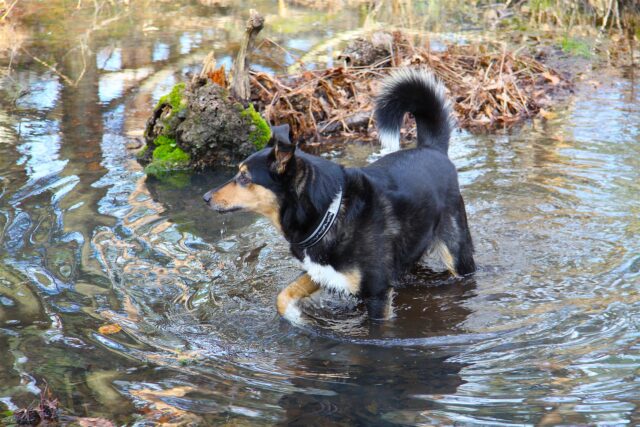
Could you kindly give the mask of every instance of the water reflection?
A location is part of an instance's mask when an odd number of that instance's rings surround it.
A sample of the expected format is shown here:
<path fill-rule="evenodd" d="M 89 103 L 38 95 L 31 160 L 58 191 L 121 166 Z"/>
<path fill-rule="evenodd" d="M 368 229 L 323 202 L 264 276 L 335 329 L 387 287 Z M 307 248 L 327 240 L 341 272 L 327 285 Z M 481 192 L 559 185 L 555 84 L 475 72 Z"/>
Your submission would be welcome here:
<path fill-rule="evenodd" d="M 165 43 L 159 42 L 154 45 L 152 57 L 152 61 L 155 62 L 160 61 L 164 61 L 168 59 L 170 54 L 170 46 Z"/>
<path fill-rule="evenodd" d="M 96 53 L 96 64 L 99 69 L 106 71 L 119 71 L 122 67 L 122 48 L 117 48 L 107 47 L 102 49 Z"/>
<path fill-rule="evenodd" d="M 472 280 L 452 280 L 431 259 L 406 277 L 395 299 L 396 318 L 371 331 L 356 300 L 320 294 L 303 305 L 310 322 L 305 329 L 295 328 L 275 316 L 274 301 L 276 293 L 299 273 L 285 243 L 267 221 L 248 214 L 220 216 L 204 208 L 200 194 L 227 179 L 232 172 L 177 174 L 165 180 L 147 179 L 125 145 L 127 138 L 138 137 L 151 107 L 175 82 L 185 79 L 179 70 L 193 70 L 213 46 L 219 63 L 228 64 L 243 27 L 244 2 L 211 8 L 189 4 L 132 4 L 128 10 L 104 9 L 97 18 L 88 5 L 72 11 L 53 1 L 46 5 L 24 2 L 22 26 L 42 30 L 24 43 L 29 53 L 13 58 L 11 72 L 3 74 L 0 108 L 0 356 L 0 410 L 30 405 L 46 379 L 69 415 L 103 416 L 123 424 L 137 422 L 288 424 L 340 423 L 351 424 L 638 424 L 638 363 L 640 248 L 637 243 L 640 187 L 638 82 L 613 74 L 610 84 L 580 93 L 554 120 L 531 123 L 512 133 L 490 137 L 456 133 L 450 153 L 459 170 L 477 248 L 479 271 Z M 271 24 L 266 34 L 290 52 L 274 49 L 259 57 L 257 67 L 269 71 L 293 61 L 332 36 L 354 28 L 367 19 L 367 9 L 359 6 L 323 12 L 287 4 L 287 11 L 268 3 L 263 5 Z M 362 165 L 376 146 L 351 145 L 331 155 L 346 165 Z M 97 329 L 106 322 L 122 325 L 122 333 L 102 336 Z M 427 25 L 434 20 L 433 5 L 418 4 Z M 34 56 L 57 66 L 55 73 L 35 60 Z M 398 21 L 420 19 L 397 11 Z"/>
<path fill-rule="evenodd" d="M 338 335 L 328 340 L 316 336 L 311 343 L 312 349 L 308 355 L 297 360 L 292 382 L 299 390 L 284 396 L 278 402 L 286 411 L 280 425 L 322 425 L 328 423 L 344 424 L 389 425 L 416 423 L 421 418 L 415 414 L 428 413 L 439 407 L 438 403 L 422 401 L 421 396 L 454 394 L 464 381 L 459 374 L 465 364 L 452 362 L 451 357 L 456 354 L 455 350 L 437 350 L 428 341 L 416 337 L 443 336 L 445 342 L 448 335 L 464 333 L 462 326 L 470 312 L 465 306 L 465 300 L 473 296 L 475 287 L 473 279 L 454 282 L 444 274 L 436 274 L 422 266 L 404 279 L 405 286 L 397 291 L 394 300 L 395 319 L 368 331 L 364 338 L 353 339 Z M 313 331 L 316 335 L 330 321 L 336 321 L 335 313 L 329 313 L 330 317 Z M 437 422 L 437 416 L 422 421 Z M 339 332 L 344 333 L 344 327 Z"/>
<path fill-rule="evenodd" d="M 300 360 L 299 369 L 307 375 L 315 372 L 322 366 L 322 373 L 318 373 L 319 380 L 294 379 L 293 383 L 303 390 L 317 389 L 323 392 L 299 391 L 284 396 L 277 402 L 285 409 L 285 415 L 278 425 L 317 426 L 330 424 L 347 425 L 384 425 L 413 424 L 419 421 L 415 414 L 434 410 L 438 405 L 420 400 L 420 395 L 454 394 L 463 382 L 459 374 L 464 365 L 447 362 L 448 356 L 434 357 L 417 350 L 390 351 L 368 346 L 331 346 L 326 349 L 317 351 L 312 358 Z M 388 371 L 402 373 L 397 377 L 389 378 Z M 436 417 L 420 420 L 423 422 L 438 422 Z M 346 378 L 344 372 L 350 373 Z"/>

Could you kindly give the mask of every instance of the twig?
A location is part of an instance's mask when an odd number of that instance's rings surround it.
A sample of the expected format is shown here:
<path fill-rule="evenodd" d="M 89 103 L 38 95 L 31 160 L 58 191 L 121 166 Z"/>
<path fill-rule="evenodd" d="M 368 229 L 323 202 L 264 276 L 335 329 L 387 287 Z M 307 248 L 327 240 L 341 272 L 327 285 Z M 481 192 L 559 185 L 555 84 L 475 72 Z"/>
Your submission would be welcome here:
<path fill-rule="evenodd" d="M 294 57 L 294 56 L 290 51 L 286 49 L 282 46 L 270 38 L 264 38 L 263 42 L 267 42 L 275 46 L 285 53 L 287 55 Z"/>
<path fill-rule="evenodd" d="M 14 0 L 14 1 L 7 9 L 0 19 L 0 21 L 3 21 L 9 14 L 13 8 L 18 2 L 20 0 Z"/>
<path fill-rule="evenodd" d="M 257 11 L 252 9 L 250 12 L 250 17 L 247 23 L 244 40 L 240 48 L 233 64 L 232 74 L 233 78 L 231 90 L 235 97 L 245 102 L 249 100 L 251 95 L 247 57 L 248 53 L 252 50 L 257 34 L 261 31 L 264 25 L 264 19 Z"/>
<path fill-rule="evenodd" d="M 21 48 L 25 53 L 37 62 L 44 66 L 50 70 L 61 78 L 71 86 L 75 86 L 75 83 L 68 77 L 64 74 L 59 71 L 53 66 L 42 60 L 38 57 L 32 54 L 23 47 L 24 48 Z"/>

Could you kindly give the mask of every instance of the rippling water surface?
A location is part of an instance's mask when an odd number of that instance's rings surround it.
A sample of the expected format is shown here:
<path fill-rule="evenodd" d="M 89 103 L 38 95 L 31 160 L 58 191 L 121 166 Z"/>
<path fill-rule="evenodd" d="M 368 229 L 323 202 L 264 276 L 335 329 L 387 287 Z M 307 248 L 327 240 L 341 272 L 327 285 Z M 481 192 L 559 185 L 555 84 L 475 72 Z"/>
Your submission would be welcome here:
<path fill-rule="evenodd" d="M 220 63 L 227 63 L 243 28 L 242 15 L 246 5 L 136 4 L 120 14 L 73 4 L 25 2 L 21 10 L 24 49 L 1 59 L 0 131 L 0 411 L 30 405 L 47 382 L 67 416 L 105 417 L 122 424 L 151 422 L 327 425 L 333 423 L 371 425 L 416 424 L 640 424 L 640 159 L 640 83 L 613 72 L 600 87 L 584 86 L 560 108 L 556 119 L 529 123 L 509 134 L 480 136 L 456 132 L 450 154 L 459 169 L 480 270 L 472 279 L 450 279 L 437 264 L 428 259 L 410 275 L 395 299 L 396 318 L 371 332 L 356 301 L 318 296 L 304 304 L 310 323 L 302 329 L 292 327 L 275 315 L 275 295 L 300 272 L 283 241 L 267 221 L 245 213 L 221 217 L 204 208 L 200 195 L 229 177 L 228 172 L 182 175 L 161 182 L 146 177 L 124 143 L 139 135 L 154 102 L 213 48 Z M 293 6 L 284 11 L 264 1 L 269 24 L 265 34 L 290 52 L 257 57 L 257 68 L 279 70 L 329 38 L 359 27 L 366 18 L 361 7 L 319 11 Z M 330 156 L 346 165 L 362 165 L 377 147 L 353 144 Z M 106 336 L 98 327 L 115 323 L 123 330 Z M 57 73 L 45 68 L 34 57 L 57 64 Z M 438 29 L 426 19 L 418 24 Z"/>

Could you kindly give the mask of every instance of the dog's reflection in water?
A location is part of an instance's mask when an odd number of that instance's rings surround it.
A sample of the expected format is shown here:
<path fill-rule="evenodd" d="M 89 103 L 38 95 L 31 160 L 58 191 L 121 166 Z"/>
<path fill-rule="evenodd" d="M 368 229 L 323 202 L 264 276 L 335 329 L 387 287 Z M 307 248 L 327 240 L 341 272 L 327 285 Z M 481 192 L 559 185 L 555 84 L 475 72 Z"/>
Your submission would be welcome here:
<path fill-rule="evenodd" d="M 429 338 L 464 334 L 464 323 L 471 312 L 464 305 L 475 293 L 475 282 L 471 278 L 456 279 L 453 284 L 450 277 L 419 268 L 404 278 L 402 287 L 398 288 L 394 300 L 395 317 L 374 326 L 366 323 L 370 333 L 365 333 L 360 319 L 347 318 L 356 329 L 352 331 L 347 330 L 348 321 L 333 329 L 339 322 L 330 322 L 338 309 L 331 308 L 332 313 L 326 313 L 326 319 L 314 319 L 310 322 L 317 329 L 309 356 L 297 360 L 299 373 L 291 382 L 300 390 L 281 397 L 279 404 L 285 410 L 280 425 L 318 426 L 335 425 L 357 425 L 367 426 L 428 423 L 429 418 L 422 418 L 421 414 L 438 406 L 428 397 L 455 393 L 463 381 L 459 374 L 464 365 L 448 361 L 458 351 L 451 347 L 429 344 Z M 348 307 L 339 316 L 345 316 L 350 311 Z M 330 339 L 322 335 L 334 334 Z M 328 334 L 324 328 L 332 328 Z"/>
<path fill-rule="evenodd" d="M 361 300 L 346 294 L 336 294 L 329 291 L 315 293 L 312 297 L 304 298 L 300 305 L 304 322 L 302 328 L 307 331 L 328 331 L 338 336 L 379 338 L 388 337 L 393 338 L 408 337 L 440 336 L 459 333 L 460 329 L 458 320 L 467 314 L 465 309 L 459 304 L 474 293 L 475 283 L 473 276 L 457 278 L 446 272 L 437 272 L 421 264 L 417 264 L 411 271 L 404 275 L 395 288 L 389 303 L 390 316 L 385 320 L 370 322 L 364 305 Z"/>

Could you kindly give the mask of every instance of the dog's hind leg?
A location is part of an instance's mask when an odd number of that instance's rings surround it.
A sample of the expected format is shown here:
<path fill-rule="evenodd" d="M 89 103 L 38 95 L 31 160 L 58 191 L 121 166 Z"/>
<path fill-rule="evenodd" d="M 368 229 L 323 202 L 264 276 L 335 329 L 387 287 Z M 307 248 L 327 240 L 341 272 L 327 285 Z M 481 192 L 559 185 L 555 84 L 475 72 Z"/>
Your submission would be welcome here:
<path fill-rule="evenodd" d="M 465 208 L 461 195 L 455 209 L 456 210 L 445 213 L 439 224 L 432 250 L 446 266 L 451 273 L 457 276 L 464 276 L 475 272 L 476 268 L 473 256 L 473 243 L 468 226 Z"/>
<path fill-rule="evenodd" d="M 303 298 L 309 296 L 318 290 L 320 286 L 311 279 L 309 275 L 305 273 L 280 292 L 277 298 L 277 309 L 280 315 L 293 323 L 300 323 L 302 320 L 302 314 L 298 306 L 298 301 Z"/>

